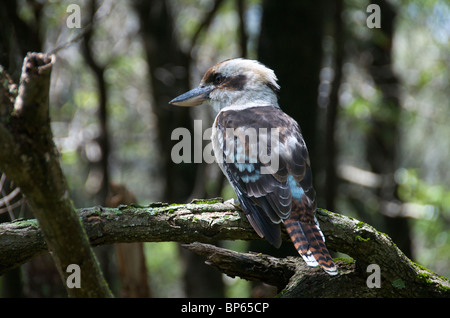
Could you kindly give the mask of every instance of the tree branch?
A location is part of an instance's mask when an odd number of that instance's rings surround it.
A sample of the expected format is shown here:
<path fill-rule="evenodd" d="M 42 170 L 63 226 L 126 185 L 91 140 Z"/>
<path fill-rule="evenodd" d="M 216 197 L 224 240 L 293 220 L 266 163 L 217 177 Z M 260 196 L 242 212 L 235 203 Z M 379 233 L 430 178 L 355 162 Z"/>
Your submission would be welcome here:
<path fill-rule="evenodd" d="M 64 283 L 70 274 L 66 270 L 70 264 L 78 264 L 82 272 L 81 279 L 82 288 L 66 288 L 70 297 L 103 297 L 112 296 L 104 279 L 72 202 L 69 197 L 66 181 L 59 164 L 59 154 L 53 142 L 53 136 L 50 128 L 49 105 L 49 88 L 51 71 L 55 60 L 54 56 L 40 53 L 28 53 L 24 60 L 17 97 L 3 86 L 1 92 L 1 100 L 6 102 L 0 106 L 0 114 L 6 115 L 0 119 L 0 143 L 2 147 L 0 154 L 0 169 L 20 187 L 38 222 L 34 221 L 34 228 L 39 224 L 39 233 L 40 241 L 32 242 L 35 247 L 43 246 L 43 238 L 54 261 Z M 2 259 L 11 258 L 19 252 L 11 249 L 10 253 L 2 254 Z M 33 249 L 23 253 L 34 253 Z M 11 246 L 15 246 L 15 242 L 11 242 Z"/>
<path fill-rule="evenodd" d="M 240 218 L 233 205 L 226 203 L 171 205 L 160 203 L 156 203 L 146 207 L 122 206 L 115 208 L 92 207 L 78 210 L 78 214 L 92 246 L 104 245 L 117 243 L 174 241 L 187 243 L 196 241 L 205 242 L 211 242 L 219 240 L 240 239 L 248 240 L 259 238 L 248 223 Z M 47 248 L 41 229 L 35 220 L 18 220 L 13 222 L 0 224 L 0 274 L 19 265 L 40 254 L 46 252 Z"/>
<path fill-rule="evenodd" d="M 238 253 L 206 245 L 198 244 L 186 246 L 192 250 L 207 257 L 207 262 L 219 268 L 228 275 L 262 281 L 276 286 L 280 289 L 286 286 L 282 293 L 283 297 L 292 297 L 316 295 L 327 297 L 334 296 L 351 297 L 368 296 L 403 297 L 450 296 L 450 284 L 448 280 L 424 269 L 410 261 L 395 245 L 390 238 L 364 223 L 351 218 L 319 209 L 316 215 L 326 238 L 329 249 L 342 252 L 351 256 L 354 260 L 337 260 L 339 275 L 335 277 L 330 277 L 318 268 L 306 267 L 300 257 L 281 259 L 258 254 Z M 79 215 L 90 241 L 93 246 L 117 243 L 151 241 L 155 242 L 170 241 L 187 243 L 200 242 L 210 243 L 219 240 L 248 240 L 259 239 L 245 217 L 241 217 L 235 206 L 228 202 L 222 203 L 219 199 L 210 201 L 197 201 L 187 204 L 173 204 L 155 203 L 145 207 L 123 206 L 116 208 L 93 207 L 79 210 Z M 18 265 L 38 254 L 45 252 L 46 248 L 41 232 L 36 222 L 31 220 L 0 224 L 0 274 Z M 369 275 L 366 270 L 369 264 L 376 264 L 380 266 L 381 288 L 367 288 L 366 281 Z M 283 232 L 283 239 L 289 240 L 287 235 Z"/>
<path fill-rule="evenodd" d="M 302 262 L 297 262 L 298 257 L 288 257 L 284 259 L 280 259 L 275 257 L 258 253 L 241 253 L 218 247 L 213 245 L 195 242 L 190 244 L 183 244 L 182 246 L 195 253 L 206 257 L 206 263 L 216 268 L 231 277 L 238 276 L 247 280 L 262 282 L 278 287 L 279 290 L 283 289 L 288 284 L 291 277 L 295 274 L 297 264 L 304 270 L 307 266 Z"/>

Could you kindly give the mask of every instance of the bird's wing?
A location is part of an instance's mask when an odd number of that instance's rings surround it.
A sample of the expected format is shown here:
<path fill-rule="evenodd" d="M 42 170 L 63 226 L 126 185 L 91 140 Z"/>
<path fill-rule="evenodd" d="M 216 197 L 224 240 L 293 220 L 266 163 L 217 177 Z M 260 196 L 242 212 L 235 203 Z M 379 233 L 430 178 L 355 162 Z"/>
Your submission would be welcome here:
<path fill-rule="evenodd" d="M 219 137 L 222 141 L 222 169 L 231 183 L 250 222 L 258 234 L 264 237 L 275 246 L 281 245 L 279 222 L 290 217 L 293 196 L 299 198 L 306 196 L 315 208 L 315 194 L 312 184 L 308 153 L 298 125 L 293 119 L 284 113 L 278 108 L 270 106 L 262 106 L 235 110 L 225 110 L 219 113 L 215 122 Z"/>

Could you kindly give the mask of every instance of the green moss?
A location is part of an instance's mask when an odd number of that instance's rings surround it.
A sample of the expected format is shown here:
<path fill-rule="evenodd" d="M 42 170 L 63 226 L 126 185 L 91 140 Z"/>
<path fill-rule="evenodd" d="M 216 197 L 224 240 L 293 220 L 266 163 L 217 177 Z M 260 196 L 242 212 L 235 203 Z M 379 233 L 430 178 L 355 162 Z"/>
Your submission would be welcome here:
<path fill-rule="evenodd" d="M 355 240 L 358 241 L 365 242 L 370 241 L 370 238 L 364 238 L 358 235 L 358 236 L 355 237 Z"/>
<path fill-rule="evenodd" d="M 387 234 L 379 231 L 375 231 L 381 235 L 387 237 L 385 238 L 390 238 Z"/>
<path fill-rule="evenodd" d="M 361 222 L 359 222 L 355 225 L 359 228 L 362 228 L 365 224 L 365 223 L 360 221 Z"/>
<path fill-rule="evenodd" d="M 419 264 L 414 262 L 412 262 L 414 266 L 415 266 L 419 269 L 426 271 L 430 273 L 432 273 L 430 270 Z"/>
<path fill-rule="evenodd" d="M 421 272 L 416 276 L 420 279 L 427 282 L 427 283 L 431 283 L 432 281 L 428 278 L 430 278 L 430 274 L 425 272 Z"/>
<path fill-rule="evenodd" d="M 148 210 L 148 211 L 151 215 L 155 215 L 163 213 L 171 213 L 175 212 L 176 209 L 164 207 L 159 207 L 157 208 L 153 208 Z"/>
<path fill-rule="evenodd" d="M 79 212 L 85 214 L 83 215 L 88 217 L 91 216 L 99 216 L 103 215 L 103 212 L 101 207 L 93 207 L 91 208 L 86 208 L 79 210 Z"/>
<path fill-rule="evenodd" d="M 147 207 L 153 208 L 160 207 L 164 207 L 169 205 L 167 203 L 159 202 L 153 202 L 149 204 L 148 203 Z"/>
<path fill-rule="evenodd" d="M 392 286 L 397 289 L 404 289 L 406 287 L 404 281 L 402 279 L 398 279 L 392 282 Z"/>
<path fill-rule="evenodd" d="M 351 265 L 355 263 L 353 262 L 355 262 L 353 258 L 333 258 L 333 260 L 335 263 L 339 263 L 343 265 Z"/>
<path fill-rule="evenodd" d="M 323 208 L 318 208 L 316 212 L 322 215 L 327 216 L 331 216 L 329 215 L 339 218 L 341 218 L 346 217 L 342 215 L 328 210 Z"/>
<path fill-rule="evenodd" d="M 418 274 L 417 278 L 427 284 L 434 285 L 437 283 L 431 279 L 435 274 L 428 269 L 416 263 L 413 263 L 417 268 L 421 270 Z M 443 292 L 447 293 L 450 292 L 450 287 L 448 287 L 442 284 L 438 284 L 438 288 Z M 450 280 L 444 276 L 438 275 L 438 277 L 444 281 L 450 282 Z"/>
<path fill-rule="evenodd" d="M 287 289 L 286 288 L 282 290 L 276 295 L 275 296 L 274 298 L 282 298 L 285 293 L 286 293 Z"/>
<path fill-rule="evenodd" d="M 30 219 L 26 220 L 16 220 L 12 222 L 17 228 L 23 228 L 30 227 L 39 228 L 39 227 L 38 223 L 36 219 Z"/>
<path fill-rule="evenodd" d="M 445 286 L 441 284 L 441 285 L 438 286 L 439 290 L 443 292 L 449 293 L 450 291 L 450 287 Z"/>
<path fill-rule="evenodd" d="M 109 209 L 110 214 L 114 216 L 122 215 L 123 213 L 121 209 L 117 208 L 113 209 Z"/>
<path fill-rule="evenodd" d="M 223 199 L 221 198 L 216 198 L 212 199 L 193 199 L 191 202 L 191 204 L 208 204 L 223 203 Z"/>

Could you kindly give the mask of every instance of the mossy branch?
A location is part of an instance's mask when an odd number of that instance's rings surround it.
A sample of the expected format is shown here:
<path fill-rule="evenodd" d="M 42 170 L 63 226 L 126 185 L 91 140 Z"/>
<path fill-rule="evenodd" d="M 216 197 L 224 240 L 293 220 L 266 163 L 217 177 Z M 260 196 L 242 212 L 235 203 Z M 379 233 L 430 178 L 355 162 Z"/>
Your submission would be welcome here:
<path fill-rule="evenodd" d="M 327 244 L 330 250 L 343 252 L 351 256 L 353 260 L 337 260 L 340 274 L 332 278 L 317 268 L 306 267 L 300 257 L 280 259 L 269 256 L 249 253 L 239 253 L 218 248 L 208 244 L 194 244 L 184 246 L 207 257 L 207 262 L 231 276 L 240 276 L 246 279 L 264 281 L 283 290 L 282 297 L 316 296 L 369 297 L 450 297 L 450 284 L 448 280 L 420 267 L 408 259 L 395 245 L 389 237 L 366 224 L 351 218 L 319 209 L 316 216 L 327 239 Z M 153 242 L 170 241 L 186 243 L 202 242 L 209 243 L 221 240 L 250 240 L 259 239 L 250 225 L 235 206 L 230 203 L 219 200 L 197 201 L 187 204 L 173 204 L 155 203 L 145 207 L 133 206 L 122 206 L 118 208 L 95 207 L 77 210 L 92 246 L 128 242 Z M 0 274 L 27 261 L 34 256 L 46 252 L 46 245 L 37 222 L 32 220 L 0 224 Z M 379 264 L 381 279 L 381 288 L 368 288 L 366 284 L 370 274 L 366 271 L 369 264 Z M 284 240 L 290 240 L 284 232 Z"/>
<path fill-rule="evenodd" d="M 231 239 L 254 239 L 258 238 L 246 221 L 241 219 L 234 206 L 230 204 L 223 203 L 189 204 L 172 205 L 156 203 L 146 207 L 128 206 L 122 206 L 118 208 L 110 208 L 98 207 L 79 209 L 78 214 L 92 246 L 132 242 L 150 242 L 173 241 L 186 243 L 195 241 L 208 242 Z M 25 262 L 37 255 L 47 251 L 47 246 L 37 220 L 18 220 L 13 222 L 0 224 L 0 274 Z"/>

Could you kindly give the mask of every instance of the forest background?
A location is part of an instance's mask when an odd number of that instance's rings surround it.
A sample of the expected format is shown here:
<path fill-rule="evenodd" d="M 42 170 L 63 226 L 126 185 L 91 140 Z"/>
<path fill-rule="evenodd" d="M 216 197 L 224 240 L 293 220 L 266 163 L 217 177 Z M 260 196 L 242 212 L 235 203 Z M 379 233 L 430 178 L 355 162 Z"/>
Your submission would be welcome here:
<path fill-rule="evenodd" d="M 246 57 L 259 60 L 275 71 L 281 84 L 280 102 L 282 109 L 299 122 L 310 151 L 319 207 L 359 219 L 388 234 L 402 251 L 414 261 L 443 276 L 450 277 L 450 126 L 450 45 L 450 4 L 445 0 L 341 1 L 173 0 L 76 1 L 13 0 L 0 2 L 0 63 L 18 84 L 24 56 L 30 51 L 54 53 L 57 59 L 52 72 L 50 92 L 50 114 L 55 141 L 61 153 L 62 166 L 76 207 L 135 203 L 143 205 L 153 202 L 185 203 L 195 198 L 234 197 L 216 164 L 196 163 L 174 164 L 170 151 L 177 141 L 170 138 L 174 128 L 185 127 L 193 133 L 194 119 L 202 119 L 204 130 L 212 124 L 213 114 L 209 108 L 182 109 L 168 105 L 168 101 L 196 85 L 207 68 L 227 58 Z M 140 295 L 126 289 L 121 264 L 121 247 L 100 247 L 95 250 L 106 278 L 115 296 L 183 296 L 252 296 L 270 293 L 267 289 L 237 278 L 232 279 L 203 264 L 203 260 L 171 242 L 139 244 L 136 248 L 143 253 L 144 268 L 140 273 L 143 284 Z M 50 297 L 66 295 L 50 257 L 42 256 L 0 277 L 2 296 Z M 1 173 L 0 219 L 4 222 L 12 219 L 33 217 L 18 189 Z M 291 246 L 272 251 L 265 242 L 218 242 L 218 244 L 241 251 L 254 250 L 276 255 L 295 254 Z M 374 11 L 367 9 L 372 2 L 380 9 L 380 28 L 371 26 Z M 72 3 L 80 9 L 80 27 L 74 24 Z"/>

